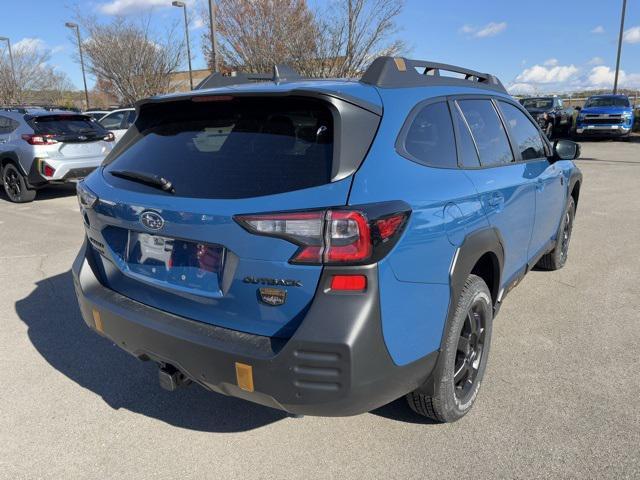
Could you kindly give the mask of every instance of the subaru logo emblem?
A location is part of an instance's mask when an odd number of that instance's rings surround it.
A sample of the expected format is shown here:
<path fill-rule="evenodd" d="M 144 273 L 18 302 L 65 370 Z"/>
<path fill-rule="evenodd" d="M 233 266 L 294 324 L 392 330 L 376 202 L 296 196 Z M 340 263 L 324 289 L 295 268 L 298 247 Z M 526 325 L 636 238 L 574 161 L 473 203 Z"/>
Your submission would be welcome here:
<path fill-rule="evenodd" d="M 149 229 L 154 230 L 160 230 L 164 225 L 164 219 L 157 213 L 153 211 L 143 211 L 140 216 L 140 221 L 142 225 Z"/>

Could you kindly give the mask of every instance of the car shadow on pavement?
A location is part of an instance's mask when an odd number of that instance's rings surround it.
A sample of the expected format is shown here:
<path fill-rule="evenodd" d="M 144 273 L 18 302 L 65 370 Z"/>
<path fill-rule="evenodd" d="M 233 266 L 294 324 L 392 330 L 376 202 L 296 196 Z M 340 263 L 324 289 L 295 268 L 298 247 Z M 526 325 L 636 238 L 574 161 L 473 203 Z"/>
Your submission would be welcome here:
<path fill-rule="evenodd" d="M 51 185 L 38 190 L 35 197 L 34 202 L 44 201 L 72 196 L 76 194 L 76 188 L 75 184 L 63 184 L 59 185 Z M 10 202 L 0 181 L 0 201 Z"/>
<path fill-rule="evenodd" d="M 28 296 L 15 303 L 15 309 L 20 319 L 27 325 L 29 338 L 35 348 L 51 366 L 79 385 L 99 395 L 113 409 L 126 409 L 182 428 L 212 432 L 241 432 L 261 427 L 286 418 L 286 413 L 238 399 L 207 391 L 196 385 L 173 392 L 168 392 L 161 389 L 158 383 L 156 366 L 150 362 L 141 362 L 115 346 L 108 340 L 92 332 L 82 320 L 76 300 L 71 271 L 38 281 L 36 287 Z"/>

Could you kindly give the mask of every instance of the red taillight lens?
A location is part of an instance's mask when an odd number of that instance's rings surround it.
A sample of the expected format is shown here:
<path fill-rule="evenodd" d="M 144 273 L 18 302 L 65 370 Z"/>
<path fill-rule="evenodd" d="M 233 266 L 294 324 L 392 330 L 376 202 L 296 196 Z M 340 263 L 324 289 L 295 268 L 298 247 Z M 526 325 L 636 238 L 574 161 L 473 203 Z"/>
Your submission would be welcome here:
<path fill-rule="evenodd" d="M 383 241 L 393 236 L 404 221 L 406 215 L 402 214 L 398 214 L 382 219 L 376 220 L 375 224 L 376 224 L 380 237 Z"/>
<path fill-rule="evenodd" d="M 31 145 L 49 145 L 59 143 L 55 140 L 54 135 L 48 134 L 22 134 L 21 138 Z"/>
<path fill-rule="evenodd" d="M 371 255 L 372 245 L 369 225 L 362 213 L 354 211 L 327 211 L 327 244 L 324 255 L 324 259 L 326 263 L 332 263 L 353 262 L 366 260 Z"/>
<path fill-rule="evenodd" d="M 331 282 L 331 290 L 346 291 L 364 291 L 367 286 L 367 281 L 366 276 L 362 275 L 333 275 Z"/>
<path fill-rule="evenodd" d="M 114 132 L 108 132 L 106 136 L 102 139 L 105 141 L 110 142 L 115 141 L 115 135 L 112 133 Z"/>
<path fill-rule="evenodd" d="M 362 264 L 376 261 L 387 253 L 394 243 L 388 241 L 397 237 L 410 213 L 409 205 L 403 204 L 398 208 L 398 202 L 393 202 L 388 208 L 393 207 L 396 211 L 390 214 L 388 210 L 381 211 L 378 204 L 371 212 L 376 218 L 370 221 L 366 206 L 361 210 L 349 210 L 337 209 L 321 211 L 266 214 L 241 216 L 236 216 L 235 220 L 251 233 L 282 238 L 301 246 L 290 261 L 294 263 L 315 264 Z"/>

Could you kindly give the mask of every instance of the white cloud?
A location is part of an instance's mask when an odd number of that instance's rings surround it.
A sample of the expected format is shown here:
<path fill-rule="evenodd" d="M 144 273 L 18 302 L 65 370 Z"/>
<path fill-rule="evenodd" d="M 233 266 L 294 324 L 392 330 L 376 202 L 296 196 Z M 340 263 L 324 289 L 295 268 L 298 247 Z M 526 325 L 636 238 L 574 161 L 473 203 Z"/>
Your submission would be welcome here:
<path fill-rule="evenodd" d="M 600 65 L 604 63 L 604 59 L 602 57 L 596 56 L 592 58 L 591 58 L 588 63 L 590 65 Z"/>
<path fill-rule="evenodd" d="M 640 26 L 636 26 L 629 29 L 624 32 L 623 37 L 624 42 L 633 44 L 638 43 L 640 43 Z"/>
<path fill-rule="evenodd" d="M 205 24 L 204 20 L 200 17 L 196 17 L 191 23 L 190 28 L 192 30 L 197 30 L 202 28 L 206 25 Z"/>
<path fill-rule="evenodd" d="M 605 33 L 605 30 L 603 26 L 599 25 L 597 26 L 591 30 L 591 33 L 596 34 L 601 34 Z"/>
<path fill-rule="evenodd" d="M 464 34 L 472 36 L 476 38 L 483 38 L 495 36 L 504 31 L 507 27 L 507 22 L 501 22 L 497 23 L 495 22 L 492 22 L 480 27 L 469 25 L 468 24 L 461 27 L 459 31 Z"/>
<path fill-rule="evenodd" d="M 615 75 L 615 70 L 606 66 L 597 66 L 592 68 L 587 78 L 588 83 L 588 87 L 605 88 L 613 86 Z M 619 85 L 623 87 L 638 88 L 640 85 L 640 73 L 627 74 L 624 70 L 620 70 L 619 75 Z"/>
<path fill-rule="evenodd" d="M 546 60 L 543 65 L 545 66 L 549 66 L 554 67 L 552 66 L 557 66 L 559 62 L 558 59 L 554 58 L 549 58 L 551 59 Z"/>
<path fill-rule="evenodd" d="M 22 39 L 14 44 L 13 45 L 13 51 L 28 50 L 26 51 L 35 50 L 45 50 L 48 48 L 46 43 L 40 38 L 27 37 Z"/>
<path fill-rule="evenodd" d="M 107 3 L 100 4 L 98 8 L 100 12 L 109 15 L 125 15 L 151 9 L 155 7 L 171 7 L 171 0 L 111 0 Z M 193 3 L 189 0 L 186 0 L 186 3 Z"/>
<path fill-rule="evenodd" d="M 531 84 L 525 83 L 512 83 L 508 88 L 509 93 L 516 95 L 534 95 L 538 93 L 538 90 L 536 86 Z"/>
<path fill-rule="evenodd" d="M 516 82 L 538 84 L 547 84 L 567 82 L 569 80 L 578 73 L 579 69 L 573 65 L 561 66 L 563 65 L 556 65 L 551 67 L 547 67 L 540 65 L 535 65 L 522 71 L 516 78 Z"/>

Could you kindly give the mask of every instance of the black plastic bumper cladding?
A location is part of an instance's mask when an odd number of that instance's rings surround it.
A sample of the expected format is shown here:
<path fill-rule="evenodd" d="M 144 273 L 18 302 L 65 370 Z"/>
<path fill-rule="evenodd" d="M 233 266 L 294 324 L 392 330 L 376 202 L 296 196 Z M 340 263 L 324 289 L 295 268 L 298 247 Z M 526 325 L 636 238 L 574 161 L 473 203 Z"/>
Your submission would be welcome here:
<path fill-rule="evenodd" d="M 211 390 L 301 415 L 341 416 L 359 414 L 381 406 L 415 389 L 428 378 L 437 359 L 435 352 L 411 364 L 399 367 L 394 364 L 388 353 L 382 336 L 379 301 L 377 266 L 355 267 L 326 267 L 320 280 L 317 293 L 303 321 L 291 338 L 284 340 L 254 335 L 188 320 L 133 301 L 103 286 L 94 273 L 93 249 L 85 243 L 73 265 L 74 283 L 84 321 L 95 331 L 92 309 L 99 310 L 104 334 L 122 348 L 139 358 L 168 363 L 179 369 L 189 378 Z M 368 284 L 366 293 L 329 292 L 332 274 L 366 274 Z M 235 362 L 252 365 L 255 392 L 247 392 L 237 386 Z"/>

